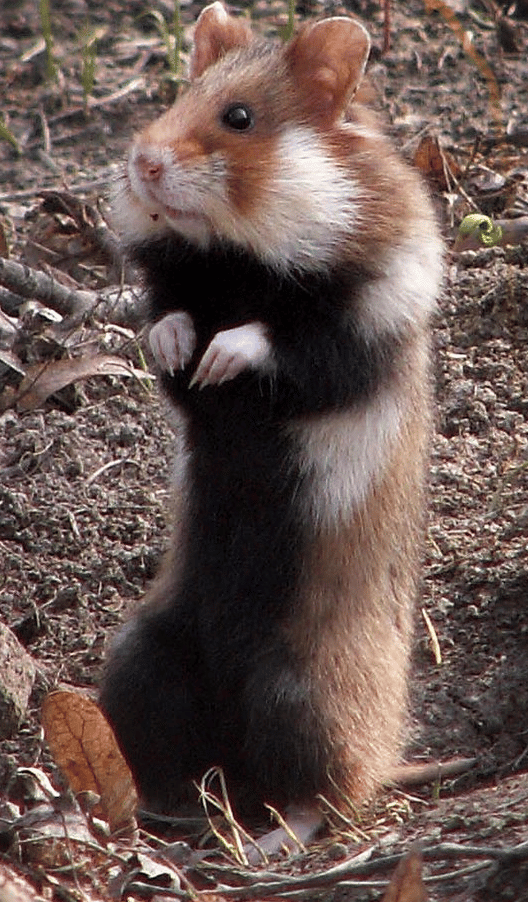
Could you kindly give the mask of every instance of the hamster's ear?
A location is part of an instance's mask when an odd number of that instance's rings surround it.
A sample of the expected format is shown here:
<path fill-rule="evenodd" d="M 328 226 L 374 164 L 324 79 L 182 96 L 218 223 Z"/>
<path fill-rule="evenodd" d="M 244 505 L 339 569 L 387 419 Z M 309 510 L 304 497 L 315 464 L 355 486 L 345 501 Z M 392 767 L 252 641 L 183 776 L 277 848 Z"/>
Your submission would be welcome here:
<path fill-rule="evenodd" d="M 198 18 L 194 34 L 194 44 L 190 62 L 190 77 L 191 81 L 197 78 L 210 66 L 216 62 L 229 50 L 247 45 L 254 39 L 249 24 L 241 18 L 235 18 L 229 15 L 220 0 L 216 0 L 202 10 Z"/>
<path fill-rule="evenodd" d="M 338 118 L 357 89 L 363 76 L 370 50 L 370 37 L 363 25 L 356 20 L 344 17 L 333 17 L 305 26 L 287 47 L 285 53 L 288 66 L 304 100 L 307 114 L 328 125 Z"/>

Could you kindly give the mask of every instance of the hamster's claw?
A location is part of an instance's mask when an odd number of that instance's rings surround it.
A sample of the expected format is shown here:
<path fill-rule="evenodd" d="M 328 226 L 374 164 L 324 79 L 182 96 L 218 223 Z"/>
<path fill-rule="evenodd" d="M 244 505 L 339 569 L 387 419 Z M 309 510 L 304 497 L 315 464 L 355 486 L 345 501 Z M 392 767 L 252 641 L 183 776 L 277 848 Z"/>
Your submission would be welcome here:
<path fill-rule="evenodd" d="M 220 385 L 233 379 L 247 369 L 263 370 L 269 369 L 272 362 L 272 350 L 265 326 L 259 322 L 251 322 L 235 328 L 219 332 L 213 338 L 204 354 L 190 383 L 189 388 L 198 385 L 201 390 L 209 385 Z"/>
<path fill-rule="evenodd" d="M 191 316 L 184 311 L 178 311 L 167 315 L 152 327 L 149 334 L 149 343 L 155 359 L 161 369 L 173 376 L 176 370 L 183 370 L 190 360 L 196 345 L 196 334 Z"/>

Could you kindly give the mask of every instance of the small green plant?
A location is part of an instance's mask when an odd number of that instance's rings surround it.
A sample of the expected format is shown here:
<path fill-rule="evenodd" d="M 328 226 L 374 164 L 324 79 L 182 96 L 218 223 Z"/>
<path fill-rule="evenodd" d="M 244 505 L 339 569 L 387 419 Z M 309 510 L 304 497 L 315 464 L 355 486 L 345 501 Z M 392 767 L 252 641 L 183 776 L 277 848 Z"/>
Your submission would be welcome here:
<path fill-rule="evenodd" d="M 7 141 L 15 150 L 18 155 L 22 154 L 21 153 L 21 148 L 15 136 L 7 126 L 4 122 L 3 118 L 0 114 L 0 140 Z"/>
<path fill-rule="evenodd" d="M 296 0 L 288 0 L 288 23 L 284 34 L 284 38 L 286 41 L 290 40 L 293 35 L 295 24 L 295 14 Z"/>
<path fill-rule="evenodd" d="M 173 21 L 174 50 L 173 63 L 173 70 L 175 75 L 178 76 L 180 72 L 181 62 L 182 39 L 183 31 L 181 23 L 181 19 L 180 0 L 175 0 L 174 4 Z"/>
<path fill-rule="evenodd" d="M 494 222 L 490 217 L 483 214 L 474 213 L 466 215 L 459 226 L 458 235 L 460 239 L 470 236 L 474 236 L 481 245 L 485 247 L 494 247 L 501 243 L 503 235 L 502 227 Z"/>
<path fill-rule="evenodd" d="M 53 52 L 53 36 L 51 26 L 51 13 L 49 0 L 39 0 L 39 9 L 42 32 L 45 44 L 46 54 L 46 77 L 49 82 L 57 79 L 57 67 Z"/>
<path fill-rule="evenodd" d="M 180 74 L 181 64 L 182 32 L 179 0 L 175 0 L 173 17 L 172 22 L 172 32 L 161 12 L 157 10 L 151 10 L 145 14 L 152 18 L 157 29 L 165 45 L 170 72 L 174 78 L 178 78 Z"/>
<path fill-rule="evenodd" d="M 83 102 L 85 113 L 88 111 L 88 102 L 93 90 L 95 79 L 97 51 L 97 35 L 95 31 L 85 27 L 80 33 L 79 38 L 81 49 L 81 55 L 82 59 L 80 76 L 83 93 Z"/>

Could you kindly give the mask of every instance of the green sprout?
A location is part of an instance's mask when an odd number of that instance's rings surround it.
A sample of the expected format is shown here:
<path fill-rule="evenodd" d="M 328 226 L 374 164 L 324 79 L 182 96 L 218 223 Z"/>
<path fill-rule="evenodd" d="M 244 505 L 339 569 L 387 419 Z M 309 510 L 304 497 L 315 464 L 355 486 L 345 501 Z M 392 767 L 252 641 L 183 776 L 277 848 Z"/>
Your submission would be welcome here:
<path fill-rule="evenodd" d="M 174 6 L 173 19 L 174 52 L 173 61 L 173 66 L 172 70 L 177 77 L 179 75 L 181 64 L 182 41 L 183 31 L 181 23 L 181 17 L 180 4 L 179 0 L 175 0 Z"/>
<path fill-rule="evenodd" d="M 288 10 L 288 19 L 287 24 L 278 28 L 278 33 L 281 39 L 286 42 L 292 38 L 295 26 L 295 18 L 296 0 L 288 0 L 287 8 Z"/>
<path fill-rule="evenodd" d="M 462 221 L 459 227 L 458 234 L 458 238 L 461 239 L 471 236 L 477 238 L 480 243 L 485 247 L 494 247 L 500 243 L 503 235 L 502 229 L 500 225 L 494 223 L 490 217 L 483 214 L 474 213 L 466 216 Z"/>
<path fill-rule="evenodd" d="M 40 0 L 39 5 L 40 18 L 42 31 L 45 44 L 46 54 L 46 77 L 48 81 L 54 81 L 57 77 L 57 68 L 53 53 L 53 38 L 51 26 L 51 17 L 50 4 L 49 0 Z"/>
<path fill-rule="evenodd" d="M 284 36 L 286 41 L 290 40 L 293 35 L 295 24 L 295 14 L 296 0 L 288 0 L 288 22 Z"/>
<path fill-rule="evenodd" d="M 21 149 L 20 145 L 15 136 L 7 126 L 4 121 L 2 116 L 0 114 L 0 139 L 8 142 L 14 149 L 19 156 L 21 153 Z"/>
<path fill-rule="evenodd" d="M 92 94 L 95 81 L 96 62 L 97 54 L 97 35 L 95 31 L 85 28 L 80 33 L 79 38 L 81 47 L 82 61 L 80 77 L 83 91 L 83 102 L 85 113 L 87 112 L 89 98 Z"/>
<path fill-rule="evenodd" d="M 172 27 L 172 33 L 164 17 L 160 11 L 156 10 L 151 10 L 145 14 L 152 18 L 160 36 L 165 44 L 168 63 L 172 75 L 176 78 L 179 76 L 181 65 L 182 32 L 179 0 L 175 0 Z"/>

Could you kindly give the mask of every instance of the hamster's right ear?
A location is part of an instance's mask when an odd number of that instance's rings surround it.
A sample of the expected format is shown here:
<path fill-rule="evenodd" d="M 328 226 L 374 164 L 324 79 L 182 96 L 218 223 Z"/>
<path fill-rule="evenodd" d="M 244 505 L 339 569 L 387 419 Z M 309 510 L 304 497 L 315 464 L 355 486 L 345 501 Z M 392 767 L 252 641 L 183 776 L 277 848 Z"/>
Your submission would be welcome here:
<path fill-rule="evenodd" d="M 216 0 L 203 9 L 197 20 L 194 35 L 194 44 L 190 62 L 190 77 L 191 81 L 197 78 L 210 66 L 216 62 L 229 50 L 245 46 L 252 42 L 253 36 L 249 24 L 241 18 L 235 18 L 229 15 L 220 0 Z"/>

